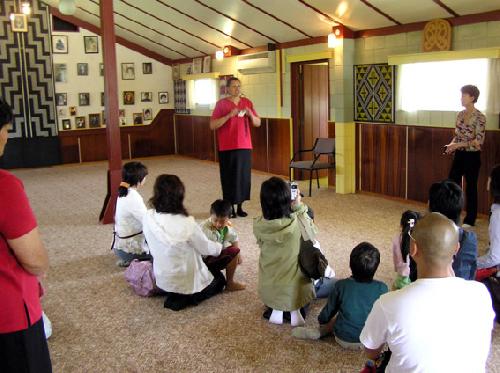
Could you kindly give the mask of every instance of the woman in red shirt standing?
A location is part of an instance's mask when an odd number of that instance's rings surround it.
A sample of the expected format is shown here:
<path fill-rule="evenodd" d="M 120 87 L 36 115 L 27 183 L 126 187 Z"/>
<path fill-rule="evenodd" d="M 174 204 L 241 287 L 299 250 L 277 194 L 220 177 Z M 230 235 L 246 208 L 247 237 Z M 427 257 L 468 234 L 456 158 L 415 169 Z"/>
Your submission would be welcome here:
<path fill-rule="evenodd" d="M 0 169 L 0 372 L 31 373 L 44 373 L 52 371 L 50 358 L 44 330 L 40 300 L 40 290 L 37 276 L 43 275 L 48 268 L 48 256 L 39 234 L 36 220 L 31 209 L 21 181 L 12 174 Z M 0 97 L 0 156 L 2 156 L 8 139 L 8 133 L 12 120 L 12 110 L 8 104 Z"/>
<path fill-rule="evenodd" d="M 244 217 L 248 214 L 242 210 L 242 202 L 250 199 L 251 177 L 251 154 L 252 146 L 250 128 L 250 124 L 256 127 L 261 126 L 261 121 L 249 99 L 241 97 L 241 83 L 238 78 L 232 77 L 226 82 L 230 96 L 218 101 L 212 115 L 210 122 L 210 128 L 217 131 L 217 135 L 219 150 L 220 175 L 223 193 L 223 199 L 228 201 L 233 205 L 232 217 Z M 238 210 L 233 209 L 236 203 Z"/>

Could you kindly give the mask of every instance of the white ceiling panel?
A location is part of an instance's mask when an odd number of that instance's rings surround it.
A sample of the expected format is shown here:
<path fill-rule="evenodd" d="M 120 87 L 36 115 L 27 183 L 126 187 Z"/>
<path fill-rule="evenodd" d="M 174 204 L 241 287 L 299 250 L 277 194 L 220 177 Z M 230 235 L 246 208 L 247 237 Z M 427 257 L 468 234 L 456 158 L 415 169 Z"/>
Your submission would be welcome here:
<path fill-rule="evenodd" d="M 363 30 L 392 26 L 396 24 L 358 0 L 309 0 L 308 3 L 319 9 L 323 12 L 338 20 L 352 30 Z M 403 0 L 399 0 L 401 4 Z"/>
<path fill-rule="evenodd" d="M 451 16 L 446 10 L 431 0 L 422 0 L 418 1 L 414 0 L 369 0 L 371 4 L 375 6 L 398 21 L 403 24 L 430 20 L 438 18 L 447 18 Z"/>
<path fill-rule="evenodd" d="M 460 15 L 473 14 L 487 12 L 496 10 L 500 10 L 500 0 L 483 0 L 479 1 L 463 0 L 442 0 L 442 2 L 453 10 Z"/>

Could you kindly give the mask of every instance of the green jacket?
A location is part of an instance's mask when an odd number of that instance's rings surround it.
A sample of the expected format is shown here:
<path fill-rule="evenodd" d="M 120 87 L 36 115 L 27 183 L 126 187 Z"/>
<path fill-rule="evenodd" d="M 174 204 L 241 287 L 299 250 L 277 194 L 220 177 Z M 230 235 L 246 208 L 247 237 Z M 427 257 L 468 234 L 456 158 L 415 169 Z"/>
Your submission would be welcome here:
<path fill-rule="evenodd" d="M 266 220 L 262 216 L 254 219 L 253 231 L 260 249 L 258 289 L 259 296 L 265 305 L 277 310 L 290 311 L 299 309 L 314 299 L 315 295 L 312 281 L 304 276 L 299 266 L 299 257 L 301 230 L 299 219 L 311 229 L 316 232 L 314 224 L 307 214 L 307 206 L 303 204 L 297 206 L 289 218 Z"/>

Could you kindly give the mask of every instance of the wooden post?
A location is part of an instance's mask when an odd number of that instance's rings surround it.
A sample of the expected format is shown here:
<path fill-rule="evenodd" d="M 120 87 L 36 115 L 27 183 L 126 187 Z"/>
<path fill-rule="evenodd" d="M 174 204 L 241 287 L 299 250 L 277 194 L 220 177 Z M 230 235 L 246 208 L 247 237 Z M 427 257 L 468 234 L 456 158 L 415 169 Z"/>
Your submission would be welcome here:
<path fill-rule="evenodd" d="M 104 70 L 105 115 L 106 119 L 107 150 L 108 158 L 107 187 L 107 194 L 99 218 L 100 222 L 104 224 L 113 223 L 119 184 L 121 180 L 121 146 L 119 120 L 118 85 L 117 79 L 116 44 L 114 25 L 113 0 L 100 0 L 100 16 L 102 36 L 102 43 Z"/>

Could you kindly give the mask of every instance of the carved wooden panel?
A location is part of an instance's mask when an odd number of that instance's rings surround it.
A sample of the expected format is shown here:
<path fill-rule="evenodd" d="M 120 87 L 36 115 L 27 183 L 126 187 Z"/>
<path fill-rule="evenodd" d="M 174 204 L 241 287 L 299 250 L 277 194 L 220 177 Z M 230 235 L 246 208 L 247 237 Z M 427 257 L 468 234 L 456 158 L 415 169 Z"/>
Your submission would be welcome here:
<path fill-rule="evenodd" d="M 423 36 L 422 49 L 424 52 L 439 51 L 446 51 L 451 50 L 451 46 L 452 32 L 451 24 L 447 21 L 443 19 L 437 19 L 428 22 L 424 27 Z"/>

